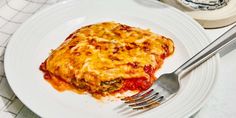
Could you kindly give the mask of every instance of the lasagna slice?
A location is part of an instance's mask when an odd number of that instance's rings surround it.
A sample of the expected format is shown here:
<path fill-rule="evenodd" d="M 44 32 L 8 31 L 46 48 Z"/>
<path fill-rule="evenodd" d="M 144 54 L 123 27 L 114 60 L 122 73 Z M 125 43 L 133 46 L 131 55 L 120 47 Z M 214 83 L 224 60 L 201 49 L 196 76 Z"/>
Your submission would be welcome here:
<path fill-rule="evenodd" d="M 116 93 L 122 93 L 128 91 L 142 91 L 148 89 L 156 79 L 154 76 L 155 71 L 159 69 L 163 63 L 163 60 L 174 52 L 174 45 L 171 39 L 153 33 L 148 30 L 144 30 L 139 28 L 133 27 L 118 23 L 112 22 L 104 22 L 101 23 L 85 26 L 72 33 L 57 49 L 53 50 L 48 58 L 40 65 L 40 70 L 44 72 L 44 78 L 56 89 L 60 91 L 68 90 L 72 90 L 79 93 L 84 93 L 84 92 L 92 94 L 94 97 L 99 98 L 104 96 L 113 95 Z"/>

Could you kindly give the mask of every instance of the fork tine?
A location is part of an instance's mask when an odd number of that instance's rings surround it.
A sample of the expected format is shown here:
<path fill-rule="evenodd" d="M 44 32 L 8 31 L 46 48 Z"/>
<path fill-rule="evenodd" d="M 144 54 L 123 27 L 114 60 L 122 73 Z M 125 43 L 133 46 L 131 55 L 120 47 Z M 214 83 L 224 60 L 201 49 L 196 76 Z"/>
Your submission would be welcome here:
<path fill-rule="evenodd" d="M 144 94 L 139 97 L 135 98 L 136 99 L 131 99 L 124 102 L 125 103 L 127 104 L 134 103 L 144 100 L 147 98 L 148 98 L 153 95 L 152 92 L 148 92 Z"/>
<path fill-rule="evenodd" d="M 133 107 L 142 105 L 146 104 L 150 102 L 154 99 L 157 98 L 159 93 L 158 92 L 154 94 L 149 97 L 147 97 L 144 99 L 140 101 L 130 104 L 129 106 Z"/>
<path fill-rule="evenodd" d="M 155 89 L 150 89 L 152 90 L 148 90 L 140 92 L 132 96 L 126 97 L 120 100 L 126 101 L 136 99 L 141 96 L 147 93 L 149 93 L 153 91 Z"/>
<path fill-rule="evenodd" d="M 154 108 L 160 105 L 160 102 L 163 100 L 164 96 L 162 96 L 158 98 L 149 102 L 148 103 L 137 107 L 133 107 L 133 110 L 137 110 L 150 109 Z"/>
<path fill-rule="evenodd" d="M 147 92 L 142 94 L 142 95 L 139 96 L 134 98 L 128 99 L 130 100 L 125 100 L 125 103 L 132 103 L 137 102 L 144 99 L 149 96 L 153 95 L 152 92 L 153 94 L 153 90 L 151 90 Z"/>

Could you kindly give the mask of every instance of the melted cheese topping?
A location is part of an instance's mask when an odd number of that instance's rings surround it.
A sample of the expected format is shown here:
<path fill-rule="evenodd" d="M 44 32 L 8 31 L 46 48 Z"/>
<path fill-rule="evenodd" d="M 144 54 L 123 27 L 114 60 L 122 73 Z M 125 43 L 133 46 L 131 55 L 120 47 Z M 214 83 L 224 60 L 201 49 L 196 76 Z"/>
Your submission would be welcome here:
<path fill-rule="evenodd" d="M 68 37 L 64 43 L 60 45 L 57 49 L 53 50 L 51 54 L 44 63 L 43 71 L 48 73 L 55 78 L 61 79 L 66 82 L 74 85 L 79 86 L 82 80 L 87 86 L 91 87 L 87 90 L 95 92 L 99 90 L 104 89 L 104 85 L 102 88 L 101 82 L 105 82 L 114 80 L 119 79 L 119 80 L 128 79 L 138 78 L 142 77 L 146 78 L 148 82 L 153 82 L 154 80 L 152 73 L 145 71 L 145 66 L 150 66 L 153 70 L 157 70 L 161 65 L 163 63 L 163 59 L 168 56 L 174 52 L 174 46 L 172 41 L 167 38 L 153 33 L 148 30 L 143 30 L 139 28 L 132 27 L 125 25 L 113 22 L 106 22 L 102 23 L 86 26 L 79 29 Z"/>

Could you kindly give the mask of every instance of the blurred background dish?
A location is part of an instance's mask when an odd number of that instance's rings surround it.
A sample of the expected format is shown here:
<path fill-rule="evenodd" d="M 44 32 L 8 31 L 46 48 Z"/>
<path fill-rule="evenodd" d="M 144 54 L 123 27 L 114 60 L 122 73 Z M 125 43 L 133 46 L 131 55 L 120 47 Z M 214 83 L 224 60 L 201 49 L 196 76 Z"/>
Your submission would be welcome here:
<path fill-rule="evenodd" d="M 173 6 L 189 15 L 196 20 L 205 28 L 219 28 L 227 26 L 236 22 L 236 0 L 159 0 L 162 2 Z"/>
<path fill-rule="evenodd" d="M 227 5 L 229 1 L 230 0 L 177 0 L 178 2 L 184 6 L 186 6 L 188 8 L 195 10 L 214 10 L 219 9 Z"/>

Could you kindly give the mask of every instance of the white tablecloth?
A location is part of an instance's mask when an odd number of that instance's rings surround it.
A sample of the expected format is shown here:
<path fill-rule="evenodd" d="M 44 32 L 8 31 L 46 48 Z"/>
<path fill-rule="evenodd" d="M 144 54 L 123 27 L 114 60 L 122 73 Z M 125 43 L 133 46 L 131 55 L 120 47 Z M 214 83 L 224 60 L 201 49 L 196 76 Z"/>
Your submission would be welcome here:
<path fill-rule="evenodd" d="M 0 0 L 0 118 L 37 118 L 38 116 L 32 112 L 20 102 L 20 101 L 14 94 L 10 88 L 7 82 L 4 71 L 3 64 L 3 57 L 7 42 L 9 41 L 11 37 L 20 25 L 28 18 L 33 14 L 42 9 L 48 6 L 57 2 L 61 1 L 63 0 Z M 236 44 L 227 49 L 229 50 L 224 50 L 220 55 L 226 55 L 221 58 L 220 66 L 221 64 L 221 69 L 219 73 L 219 77 L 215 87 L 207 103 L 201 110 L 201 111 L 192 117 L 201 118 L 232 118 L 236 117 L 236 110 L 234 110 L 234 106 L 236 106 L 236 103 L 233 101 L 236 100 L 236 96 L 233 91 L 236 90 L 236 86 L 233 84 L 236 84 L 236 63 L 233 61 L 236 60 L 236 50 L 233 51 L 227 54 L 228 52 L 236 47 Z M 212 30 L 207 30 L 207 33 L 212 40 L 214 40 L 228 29 L 230 28 L 230 26 L 225 28 Z"/>

